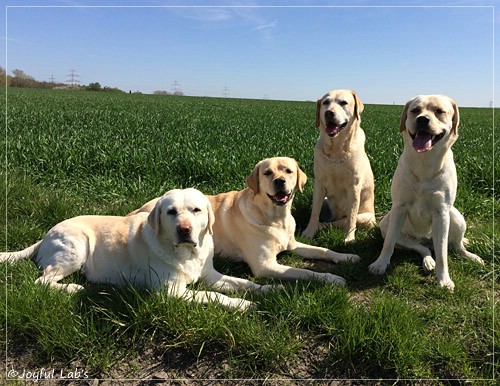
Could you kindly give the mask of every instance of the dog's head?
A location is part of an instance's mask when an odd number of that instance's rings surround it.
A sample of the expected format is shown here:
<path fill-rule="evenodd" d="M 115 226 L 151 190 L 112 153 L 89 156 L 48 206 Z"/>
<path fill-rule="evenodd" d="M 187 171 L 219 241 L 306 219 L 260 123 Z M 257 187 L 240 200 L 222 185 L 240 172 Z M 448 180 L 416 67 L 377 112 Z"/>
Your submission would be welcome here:
<path fill-rule="evenodd" d="M 190 188 L 182 190 L 178 189 L 171 190 L 166 193 L 159 199 L 148 217 L 148 222 L 157 237 L 161 237 L 171 241 L 176 247 L 183 244 L 189 245 L 193 247 L 199 246 L 206 233 L 212 234 L 212 230 L 214 222 L 214 214 L 208 198 L 199 191 L 195 189 Z"/>
<path fill-rule="evenodd" d="M 402 112 L 400 126 L 400 132 L 407 132 L 411 141 L 412 146 L 418 153 L 422 153 L 444 144 L 450 146 L 453 144 L 458 136 L 459 114 L 458 106 L 454 100 L 446 96 L 438 95 L 420 95 L 407 102 Z"/>
<path fill-rule="evenodd" d="M 300 168 L 298 164 L 294 159 L 286 157 L 277 157 L 265 159 L 257 163 L 252 172 L 247 179 L 247 185 L 256 195 L 260 193 L 266 195 L 271 202 L 277 206 L 282 206 L 286 205 L 292 201 L 295 190 L 299 189 L 301 192 L 307 180 L 307 176 Z"/>
<path fill-rule="evenodd" d="M 364 106 L 357 96 L 355 91 L 350 90 L 332 90 L 317 101 L 316 114 L 316 127 L 324 131 L 328 137 L 334 138 L 346 128 L 350 126 L 355 120 L 360 120 L 360 116 L 364 108 Z"/>

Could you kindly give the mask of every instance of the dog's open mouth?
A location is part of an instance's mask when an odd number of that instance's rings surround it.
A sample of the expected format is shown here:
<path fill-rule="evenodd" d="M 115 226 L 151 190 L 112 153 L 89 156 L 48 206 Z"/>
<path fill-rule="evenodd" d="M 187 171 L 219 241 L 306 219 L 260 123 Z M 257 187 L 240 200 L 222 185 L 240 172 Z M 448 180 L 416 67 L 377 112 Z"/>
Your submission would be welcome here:
<path fill-rule="evenodd" d="M 286 205 L 290 200 L 292 198 L 292 194 L 293 193 L 289 192 L 279 191 L 281 192 L 278 192 L 274 195 L 269 195 L 268 193 L 268 196 L 273 203 L 274 204 L 280 206 Z"/>
<path fill-rule="evenodd" d="M 433 135 L 425 131 L 417 131 L 417 134 L 409 134 L 412 139 L 412 145 L 415 150 L 419 153 L 425 152 L 432 149 L 435 144 L 444 137 L 445 133 L 444 131 L 438 135 Z"/>
<path fill-rule="evenodd" d="M 337 122 L 331 121 L 327 121 L 326 129 L 325 130 L 327 135 L 332 138 L 339 134 L 343 128 L 344 129 L 346 127 L 348 122 L 346 121 L 342 124 L 338 124 Z"/>

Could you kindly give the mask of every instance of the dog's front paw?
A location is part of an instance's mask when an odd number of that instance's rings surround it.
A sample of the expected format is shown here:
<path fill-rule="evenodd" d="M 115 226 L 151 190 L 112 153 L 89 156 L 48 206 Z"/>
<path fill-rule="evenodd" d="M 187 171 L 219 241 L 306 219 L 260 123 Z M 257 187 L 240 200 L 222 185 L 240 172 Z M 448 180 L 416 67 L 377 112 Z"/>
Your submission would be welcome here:
<path fill-rule="evenodd" d="M 438 284 L 441 285 L 439 286 L 446 289 L 453 293 L 455 286 L 455 285 L 453 281 L 449 278 L 445 279 L 438 280 Z"/>
<path fill-rule="evenodd" d="M 261 293 L 266 294 L 272 291 L 281 290 L 285 289 L 284 288 L 284 286 L 280 285 L 261 285 L 259 289 Z"/>
<path fill-rule="evenodd" d="M 431 271 L 435 269 L 435 264 L 436 266 L 435 260 L 430 256 L 425 256 L 423 259 L 423 268 L 427 271 Z"/>
<path fill-rule="evenodd" d="M 345 245 L 346 244 L 349 244 L 355 242 L 355 229 L 350 231 L 349 231 L 344 240 Z"/>
<path fill-rule="evenodd" d="M 317 230 L 317 226 L 315 230 L 314 227 L 309 226 L 302 232 L 301 236 L 307 239 L 313 239 L 314 236 Z"/>
<path fill-rule="evenodd" d="M 345 286 L 346 284 L 346 280 L 343 278 L 339 276 L 327 273 L 325 273 L 323 277 L 323 279 L 329 283 L 340 286 Z"/>
<path fill-rule="evenodd" d="M 75 293 L 83 290 L 84 288 L 83 286 L 76 284 L 66 284 L 61 286 L 61 288 L 65 289 L 67 292 L 71 293 Z"/>
<path fill-rule="evenodd" d="M 383 275 L 386 271 L 389 263 L 387 263 L 384 261 L 378 261 L 381 259 L 379 259 L 373 263 L 369 266 L 369 271 L 371 274 L 378 275 Z"/>
<path fill-rule="evenodd" d="M 249 311 L 256 308 L 257 307 L 256 303 L 242 299 L 235 299 L 236 303 L 232 305 L 236 308 L 242 311 Z"/>
<path fill-rule="evenodd" d="M 330 260 L 336 263 L 343 262 L 345 262 L 356 263 L 360 261 L 361 257 L 355 254 L 339 253 L 334 251 L 328 250 L 328 256 Z"/>
<path fill-rule="evenodd" d="M 358 263 L 361 259 L 359 255 L 353 254 L 345 254 L 346 258 L 345 259 L 346 262 L 354 263 Z"/>

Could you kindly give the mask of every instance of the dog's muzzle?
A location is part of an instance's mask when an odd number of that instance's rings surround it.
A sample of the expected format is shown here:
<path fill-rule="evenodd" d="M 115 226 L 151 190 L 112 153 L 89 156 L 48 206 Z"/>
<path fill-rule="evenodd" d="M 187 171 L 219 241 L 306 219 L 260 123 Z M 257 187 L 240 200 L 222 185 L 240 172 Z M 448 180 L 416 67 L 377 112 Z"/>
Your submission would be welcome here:
<path fill-rule="evenodd" d="M 338 135 L 341 131 L 343 129 L 347 126 L 348 121 L 346 120 L 345 122 L 341 123 L 338 122 L 335 115 L 332 111 L 329 110 L 325 112 L 325 118 L 326 126 L 325 130 L 327 135 L 332 138 Z"/>
<path fill-rule="evenodd" d="M 192 230 L 190 226 L 178 226 L 177 229 L 177 243 L 174 245 L 177 247 L 183 244 L 186 245 L 190 245 L 196 248 L 197 244 L 192 238 L 191 233 Z"/>

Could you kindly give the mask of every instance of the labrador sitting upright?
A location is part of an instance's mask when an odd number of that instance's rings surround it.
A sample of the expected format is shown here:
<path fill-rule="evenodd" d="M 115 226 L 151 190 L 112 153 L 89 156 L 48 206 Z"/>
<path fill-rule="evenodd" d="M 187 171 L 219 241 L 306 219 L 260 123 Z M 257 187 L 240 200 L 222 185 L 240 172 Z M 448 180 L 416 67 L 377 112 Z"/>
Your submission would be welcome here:
<path fill-rule="evenodd" d="M 436 277 L 440 286 L 453 290 L 454 284 L 449 275 L 448 268 L 447 251 L 448 245 L 461 255 L 482 264 L 483 260 L 479 256 L 467 251 L 464 246 L 466 225 L 464 218 L 454 206 L 457 188 L 457 176 L 451 148 L 458 136 L 459 111 L 456 103 L 449 97 L 437 95 L 420 95 L 407 102 L 402 113 L 400 127 L 404 142 L 403 154 L 400 158 L 392 181 L 391 194 L 393 202 L 391 210 L 380 223 L 381 232 L 385 240 L 380 256 L 368 269 L 374 274 L 383 274 L 388 267 L 395 245 L 417 251 L 423 256 L 423 267 L 427 270 L 436 269 Z M 433 244 L 436 260 L 431 257 L 431 251 L 425 244 Z"/>
<path fill-rule="evenodd" d="M 365 135 L 360 125 L 360 117 L 364 107 L 354 91 L 348 90 L 332 90 L 317 101 L 316 116 L 316 125 L 321 131 L 314 150 L 314 182 L 313 199 L 310 219 L 307 227 L 302 234 L 305 238 L 313 238 L 320 225 L 320 213 L 323 205 L 326 204 L 331 216 L 329 223 L 346 231 L 345 243 L 355 241 L 356 226 L 372 227 L 376 224 L 374 209 L 374 179 L 369 160 L 365 152 Z"/>
<path fill-rule="evenodd" d="M 256 277 L 269 277 L 287 280 L 306 279 L 317 279 L 344 286 L 345 280 L 339 276 L 328 273 L 323 273 L 282 265 L 277 262 L 277 254 L 284 251 L 293 251 L 306 258 L 327 260 L 333 262 L 358 261 L 360 256 L 338 253 L 325 248 L 308 245 L 296 241 L 294 235 L 296 224 L 291 212 L 291 205 L 296 190 L 302 190 L 307 178 L 294 159 L 283 157 L 276 157 L 260 161 L 247 179 L 248 187 L 240 191 L 233 191 L 213 196 L 208 196 L 215 213 L 214 235 L 215 253 L 247 263 Z M 130 214 L 151 210 L 158 199 L 154 199 Z"/>
<path fill-rule="evenodd" d="M 213 246 L 212 233 L 214 218 L 210 203 L 202 193 L 194 189 L 170 190 L 156 202 L 150 213 L 141 213 L 129 217 L 107 216 L 82 216 L 63 221 L 52 228 L 42 240 L 22 251 L 0 254 L 0 261 L 12 261 L 28 257 L 36 253 L 36 261 L 42 269 L 42 276 L 37 279 L 36 283 L 45 283 L 53 287 L 64 289 L 70 292 L 82 289 L 81 285 L 57 283 L 63 278 L 81 269 L 90 282 L 121 285 L 130 284 L 160 291 L 166 289 L 169 295 L 181 297 L 203 303 L 211 301 L 219 302 L 226 306 L 244 309 L 253 306 L 251 302 L 237 298 L 231 298 L 215 292 L 188 290 L 186 286 L 199 280 L 221 291 L 228 291 L 244 288 L 266 291 L 272 286 L 261 286 L 250 281 L 220 274 L 213 267 Z"/>

